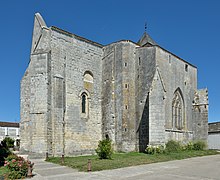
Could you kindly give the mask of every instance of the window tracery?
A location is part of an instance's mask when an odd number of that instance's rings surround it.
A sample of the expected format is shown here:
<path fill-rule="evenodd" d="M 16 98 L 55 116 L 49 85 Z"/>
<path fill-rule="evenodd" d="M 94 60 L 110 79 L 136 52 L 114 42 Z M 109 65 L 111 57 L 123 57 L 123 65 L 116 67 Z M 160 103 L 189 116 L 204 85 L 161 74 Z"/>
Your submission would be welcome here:
<path fill-rule="evenodd" d="M 172 103 L 172 120 L 173 128 L 180 130 L 184 129 L 183 128 L 184 112 L 184 107 L 183 98 L 182 98 L 180 90 L 179 89 L 174 93 L 174 97 Z"/>

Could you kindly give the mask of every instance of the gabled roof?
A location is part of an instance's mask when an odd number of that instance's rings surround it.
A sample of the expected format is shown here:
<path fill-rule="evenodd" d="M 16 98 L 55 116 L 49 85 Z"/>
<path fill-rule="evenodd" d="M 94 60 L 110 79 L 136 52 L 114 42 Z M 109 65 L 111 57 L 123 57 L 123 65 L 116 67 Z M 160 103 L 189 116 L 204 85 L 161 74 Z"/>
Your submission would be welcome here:
<path fill-rule="evenodd" d="M 147 44 L 156 45 L 157 45 L 157 44 L 145 31 L 141 38 L 137 43 L 138 45 L 143 46 Z"/>

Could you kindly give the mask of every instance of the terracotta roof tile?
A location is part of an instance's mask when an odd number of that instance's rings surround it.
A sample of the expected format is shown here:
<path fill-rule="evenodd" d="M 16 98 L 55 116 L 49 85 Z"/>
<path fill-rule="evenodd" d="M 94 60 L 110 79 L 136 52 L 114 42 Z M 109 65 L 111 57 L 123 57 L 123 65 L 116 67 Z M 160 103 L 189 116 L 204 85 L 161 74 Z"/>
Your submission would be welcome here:
<path fill-rule="evenodd" d="M 9 122 L 0 122 L 0 127 L 15 127 L 19 128 L 19 123 Z"/>

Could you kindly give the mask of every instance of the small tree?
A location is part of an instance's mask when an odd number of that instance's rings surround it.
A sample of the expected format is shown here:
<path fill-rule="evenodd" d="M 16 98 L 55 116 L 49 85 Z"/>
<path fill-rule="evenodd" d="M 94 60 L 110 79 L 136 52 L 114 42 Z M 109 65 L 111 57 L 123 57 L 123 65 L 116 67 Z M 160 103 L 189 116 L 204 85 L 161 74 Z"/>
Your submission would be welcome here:
<path fill-rule="evenodd" d="M 15 139 L 14 141 L 13 139 L 9 137 L 5 137 L 2 142 L 2 145 L 7 148 L 13 148 L 14 146 Z"/>
<path fill-rule="evenodd" d="M 99 140 L 98 149 L 97 147 L 96 152 L 100 159 L 111 159 L 111 157 L 113 153 L 112 144 L 111 145 L 111 140 L 107 139 L 104 140 L 100 141 Z"/>

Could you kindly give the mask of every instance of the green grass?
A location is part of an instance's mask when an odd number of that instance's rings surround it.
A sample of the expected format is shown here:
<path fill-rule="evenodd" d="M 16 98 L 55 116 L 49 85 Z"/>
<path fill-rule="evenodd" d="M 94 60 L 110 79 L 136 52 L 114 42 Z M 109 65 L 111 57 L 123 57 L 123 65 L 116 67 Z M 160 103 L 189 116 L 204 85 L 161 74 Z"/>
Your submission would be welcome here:
<path fill-rule="evenodd" d="M 77 169 L 80 171 L 87 171 L 88 158 L 89 159 L 91 159 L 92 165 L 92 171 L 97 171 L 109 169 L 114 169 L 123 167 L 134 166 L 138 165 L 145 164 L 160 162 L 174 160 L 184 159 L 193 157 L 210 155 L 219 154 L 218 152 L 210 150 L 206 150 L 208 151 L 182 151 L 177 153 L 161 154 L 150 155 L 148 154 L 134 152 L 128 153 L 117 153 L 113 154 L 112 159 L 108 160 L 109 159 L 98 159 L 98 156 L 94 155 L 89 156 L 69 157 L 65 157 L 65 160 L 64 165 L 72 168 Z M 48 159 L 48 161 L 54 163 L 61 164 L 61 158 L 59 157 L 52 157 Z"/>

